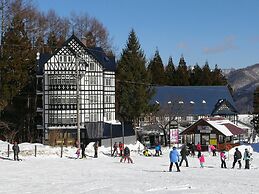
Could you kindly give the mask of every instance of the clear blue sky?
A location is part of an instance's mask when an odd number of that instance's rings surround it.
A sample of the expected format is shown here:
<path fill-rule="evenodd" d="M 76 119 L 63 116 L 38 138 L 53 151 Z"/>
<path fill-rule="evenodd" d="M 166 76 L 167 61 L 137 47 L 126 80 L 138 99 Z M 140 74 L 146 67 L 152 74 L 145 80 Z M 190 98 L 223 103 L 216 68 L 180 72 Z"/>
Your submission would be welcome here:
<path fill-rule="evenodd" d="M 178 64 L 181 54 L 183 54 L 188 65 L 193 65 L 197 62 L 202 67 L 207 59 L 212 68 L 216 63 L 221 68 L 240 68 L 259 63 L 259 0 L 56 0 L 34 0 L 37 7 L 44 12 L 53 9 L 61 16 L 69 16 L 73 12 L 87 14 L 98 19 L 108 29 L 110 36 L 113 40 L 113 44 L 117 49 L 117 54 L 121 53 L 122 48 L 124 48 L 130 31 L 133 28 L 136 32 L 142 48 L 149 60 L 154 54 L 157 47 L 164 63 L 167 64 L 169 56 L 173 57 L 174 64 Z"/>

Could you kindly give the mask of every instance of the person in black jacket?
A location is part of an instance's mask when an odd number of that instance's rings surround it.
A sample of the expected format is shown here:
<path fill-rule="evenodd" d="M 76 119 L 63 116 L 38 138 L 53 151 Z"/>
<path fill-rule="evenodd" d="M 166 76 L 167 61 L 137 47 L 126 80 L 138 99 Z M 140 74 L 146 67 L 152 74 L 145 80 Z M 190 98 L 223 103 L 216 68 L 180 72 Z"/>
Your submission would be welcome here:
<path fill-rule="evenodd" d="M 235 166 L 236 162 L 238 162 L 239 166 L 239 170 L 241 167 L 241 161 L 242 155 L 240 151 L 239 151 L 237 147 L 236 150 L 234 154 L 234 159 L 232 167 L 232 170 Z"/>
<path fill-rule="evenodd" d="M 183 145 L 183 146 L 180 152 L 181 156 L 181 160 L 179 166 L 181 166 L 184 159 L 186 163 L 186 167 L 188 167 L 187 152 L 186 145 Z"/>
<path fill-rule="evenodd" d="M 19 159 L 18 155 L 20 151 L 19 147 L 17 143 L 18 142 L 14 142 L 14 144 L 12 148 L 12 149 L 14 153 L 14 160 L 20 161 L 19 160 Z"/>
<path fill-rule="evenodd" d="M 130 157 L 130 149 L 126 146 L 124 149 L 124 155 L 121 159 L 120 162 L 122 162 L 124 158 L 124 162 L 125 162 L 127 158 L 129 164 L 130 162 L 133 163 L 133 161 Z"/>

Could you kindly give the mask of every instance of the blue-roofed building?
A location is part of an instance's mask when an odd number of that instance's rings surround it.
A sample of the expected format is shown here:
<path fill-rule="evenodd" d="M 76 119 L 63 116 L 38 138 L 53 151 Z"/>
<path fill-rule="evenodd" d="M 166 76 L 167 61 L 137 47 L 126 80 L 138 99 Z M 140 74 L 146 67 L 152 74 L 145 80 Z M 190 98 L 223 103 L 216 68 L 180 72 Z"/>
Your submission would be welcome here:
<path fill-rule="evenodd" d="M 167 107 L 169 112 L 173 116 L 179 117 L 188 116 L 204 116 L 217 115 L 231 117 L 232 121 L 237 113 L 233 99 L 227 86 L 160 86 L 155 88 L 156 90 L 156 94 L 152 99 L 151 103 L 155 104 L 156 103 L 160 105 L 160 108 Z"/>
<path fill-rule="evenodd" d="M 106 55 L 102 48 L 98 47 L 94 48 L 88 48 L 73 34 L 65 43 L 52 54 L 38 54 L 37 69 L 37 128 L 41 131 L 43 143 L 49 143 L 54 144 L 63 139 L 70 143 L 74 142 L 77 136 L 78 121 L 81 133 L 81 139 L 88 139 L 88 141 L 107 138 L 108 134 L 105 122 L 109 122 L 115 120 L 115 73 L 116 67 L 115 58 Z M 117 127 L 113 135 L 118 135 L 119 131 Z M 76 115 L 79 111 L 79 117 Z"/>
<path fill-rule="evenodd" d="M 151 104 L 156 104 L 159 110 L 148 117 L 145 117 L 140 127 L 142 131 L 148 128 L 152 129 L 153 124 L 159 123 L 160 127 L 167 129 L 166 136 L 168 136 L 168 128 L 171 128 L 173 131 L 176 130 L 180 132 L 198 120 L 205 117 L 216 116 L 222 116 L 226 118 L 235 123 L 237 119 L 237 113 L 233 99 L 227 86 L 159 86 L 154 88 L 156 92 L 151 100 Z M 162 141 L 161 136 L 154 141 Z M 168 137 L 166 141 L 172 138 Z M 176 124 L 171 124 L 176 122 Z M 162 134 L 163 136 L 166 134 Z"/>

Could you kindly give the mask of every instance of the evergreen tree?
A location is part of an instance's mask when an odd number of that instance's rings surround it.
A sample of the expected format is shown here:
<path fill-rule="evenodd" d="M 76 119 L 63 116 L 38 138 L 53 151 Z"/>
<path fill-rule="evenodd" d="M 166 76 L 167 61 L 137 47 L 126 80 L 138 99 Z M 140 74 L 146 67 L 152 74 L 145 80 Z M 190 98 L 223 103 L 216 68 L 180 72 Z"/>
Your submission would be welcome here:
<path fill-rule="evenodd" d="M 166 79 L 165 75 L 164 68 L 161 57 L 160 58 L 159 52 L 157 49 L 153 58 L 150 62 L 148 66 L 148 70 L 150 74 L 151 78 L 151 83 L 157 85 L 164 85 L 166 83 Z"/>
<path fill-rule="evenodd" d="M 216 63 L 214 70 L 212 72 L 212 85 L 225 85 L 227 84 L 227 80 L 226 79 L 222 73 L 221 69 L 219 69 Z"/>
<path fill-rule="evenodd" d="M 211 72 L 208 61 L 206 61 L 205 64 L 202 69 L 202 75 L 201 84 L 207 86 L 213 85 L 212 84 L 212 79 Z"/>
<path fill-rule="evenodd" d="M 190 78 L 190 84 L 193 86 L 199 86 L 203 85 L 202 82 L 202 70 L 198 64 L 196 62 L 196 64 L 192 70 L 192 72 Z"/>
<path fill-rule="evenodd" d="M 189 84 L 189 76 L 187 66 L 183 56 L 183 54 L 180 59 L 178 67 L 176 71 L 176 85 L 183 86 L 188 86 Z"/>
<path fill-rule="evenodd" d="M 175 85 L 175 80 L 176 72 L 173 62 L 172 58 L 170 55 L 168 62 L 168 64 L 165 69 L 166 85 L 170 85 L 171 86 Z"/>
<path fill-rule="evenodd" d="M 31 105 L 34 104 L 35 91 L 33 85 L 35 82 L 35 73 L 34 69 L 35 65 L 35 53 L 30 42 L 24 27 L 24 21 L 19 15 L 15 15 L 12 21 L 11 25 L 9 29 L 5 34 L 3 41 L 3 56 L 1 62 L 1 69 L 3 80 L 1 89 L 1 93 L 3 94 L 2 98 L 6 99 L 9 104 L 5 109 L 5 111 L 1 119 L 13 124 L 12 125 L 14 131 L 19 131 L 18 137 L 19 135 L 21 141 L 27 141 L 29 130 L 35 130 L 32 126 L 34 124 L 33 120 L 35 109 L 33 110 Z M 25 127 L 25 122 L 27 124 Z"/>
<path fill-rule="evenodd" d="M 145 66 L 146 62 L 145 56 L 143 51 L 140 46 L 139 42 L 135 33 L 133 29 L 129 35 L 127 43 L 126 48 L 123 49 L 120 59 L 118 62 L 117 74 L 116 76 L 118 80 L 116 87 L 116 93 L 118 105 L 118 111 L 120 117 L 127 121 L 133 121 L 140 117 L 142 113 L 146 113 L 150 112 L 150 108 L 149 102 L 154 92 L 150 85 L 150 79 L 147 71 Z"/>

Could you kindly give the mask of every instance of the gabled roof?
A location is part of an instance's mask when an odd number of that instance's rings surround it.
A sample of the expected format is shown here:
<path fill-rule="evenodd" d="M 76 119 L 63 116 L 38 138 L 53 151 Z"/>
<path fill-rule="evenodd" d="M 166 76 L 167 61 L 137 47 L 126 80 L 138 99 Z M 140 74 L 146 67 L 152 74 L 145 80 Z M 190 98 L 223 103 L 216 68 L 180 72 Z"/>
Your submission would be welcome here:
<path fill-rule="evenodd" d="M 233 99 L 231 95 L 227 86 L 159 86 L 155 87 L 156 93 L 152 99 L 151 103 L 159 102 L 161 108 L 163 106 L 168 106 L 168 102 L 171 101 L 171 108 L 172 106 L 171 112 L 175 115 L 211 115 L 215 107 L 215 104 L 221 99 L 225 99 L 234 107 L 235 107 Z M 180 101 L 184 103 L 179 104 Z"/>
<path fill-rule="evenodd" d="M 66 46 L 69 48 L 68 43 L 72 40 L 74 39 L 81 47 L 91 55 L 103 66 L 104 70 L 113 71 L 117 70 L 116 69 L 115 57 L 108 57 L 105 53 L 103 49 L 99 47 L 87 48 L 74 34 L 62 44 L 61 48 L 56 49 L 54 53 L 52 54 L 41 54 L 40 57 L 38 66 L 39 71 L 36 72 L 42 74 L 43 66 L 52 56 L 57 54 L 62 48 Z M 71 50 L 73 49 L 68 49 Z"/>
<path fill-rule="evenodd" d="M 203 122 L 205 122 L 210 126 L 217 130 L 222 134 L 225 136 L 230 136 L 237 135 L 245 133 L 245 130 L 244 130 L 240 128 L 230 121 L 224 118 L 220 117 L 213 117 L 211 118 L 204 118 L 199 120 L 192 125 L 185 129 L 181 134 L 185 134 L 188 132 L 189 132 L 194 129 L 194 127 L 198 125 Z"/>
<path fill-rule="evenodd" d="M 230 103 L 229 102 L 229 101 L 225 99 L 220 99 L 222 100 L 219 100 L 215 106 L 214 110 L 213 110 L 211 115 L 230 115 L 237 114 L 237 111 L 235 107 Z"/>

